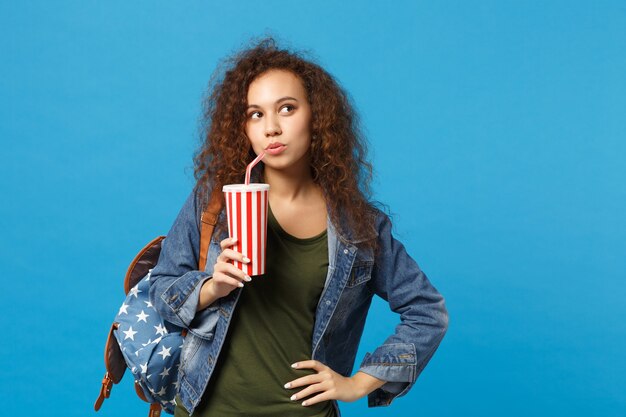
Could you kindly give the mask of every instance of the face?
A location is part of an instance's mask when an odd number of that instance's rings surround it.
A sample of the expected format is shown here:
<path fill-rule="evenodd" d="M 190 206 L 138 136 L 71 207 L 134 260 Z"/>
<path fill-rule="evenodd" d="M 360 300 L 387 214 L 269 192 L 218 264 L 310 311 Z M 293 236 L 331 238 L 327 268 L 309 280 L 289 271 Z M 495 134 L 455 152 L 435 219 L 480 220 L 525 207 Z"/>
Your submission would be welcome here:
<path fill-rule="evenodd" d="M 251 143 L 253 150 L 258 155 L 264 150 L 266 154 L 263 159 L 266 168 L 275 169 L 304 168 L 309 166 L 309 152 L 311 140 L 310 126 L 311 120 L 311 109 L 307 97 L 306 91 L 300 79 L 290 71 L 282 70 L 269 70 L 256 78 L 249 86 L 247 97 L 246 123 L 245 132 Z"/>

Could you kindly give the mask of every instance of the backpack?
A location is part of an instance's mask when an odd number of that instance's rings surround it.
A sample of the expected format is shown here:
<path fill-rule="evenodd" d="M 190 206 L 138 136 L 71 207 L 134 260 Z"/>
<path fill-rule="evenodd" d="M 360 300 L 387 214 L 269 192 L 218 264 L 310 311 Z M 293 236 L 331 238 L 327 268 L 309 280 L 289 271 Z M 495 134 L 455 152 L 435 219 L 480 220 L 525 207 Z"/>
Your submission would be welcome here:
<path fill-rule="evenodd" d="M 158 236 L 146 245 L 133 259 L 125 275 L 124 286 L 126 297 L 111 326 L 105 346 L 104 358 L 106 370 L 99 395 L 94 406 L 95 411 L 99 410 L 105 398 L 109 398 L 112 385 L 120 382 L 127 368 L 131 369 L 135 382 L 135 391 L 140 398 L 150 404 L 149 417 L 159 417 L 162 410 L 174 415 L 175 401 L 178 385 L 178 373 L 180 353 L 187 330 L 162 319 L 152 305 L 149 298 L 150 277 L 153 267 L 157 264 L 164 236 Z M 201 215 L 200 257 L 198 270 L 203 271 L 206 265 L 209 243 L 223 203 L 223 197 L 219 190 L 214 190 L 209 203 Z"/>

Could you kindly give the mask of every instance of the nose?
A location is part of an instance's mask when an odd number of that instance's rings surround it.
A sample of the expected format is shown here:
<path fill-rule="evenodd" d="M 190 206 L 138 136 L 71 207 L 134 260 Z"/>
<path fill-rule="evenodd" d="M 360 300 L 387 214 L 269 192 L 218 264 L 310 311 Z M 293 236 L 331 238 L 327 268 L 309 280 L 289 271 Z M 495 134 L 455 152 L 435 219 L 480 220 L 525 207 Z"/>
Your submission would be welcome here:
<path fill-rule="evenodd" d="M 266 133 L 266 137 L 270 137 L 278 135 L 280 135 L 282 132 L 276 116 L 267 116 L 265 120 L 266 120 L 266 124 L 265 129 Z"/>

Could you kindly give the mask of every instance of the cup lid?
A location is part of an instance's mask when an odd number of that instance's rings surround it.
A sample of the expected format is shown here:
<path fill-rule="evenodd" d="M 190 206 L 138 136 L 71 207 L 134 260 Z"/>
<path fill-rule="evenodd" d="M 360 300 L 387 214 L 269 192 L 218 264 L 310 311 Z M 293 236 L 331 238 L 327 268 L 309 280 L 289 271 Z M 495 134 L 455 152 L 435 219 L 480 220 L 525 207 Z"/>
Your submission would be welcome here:
<path fill-rule="evenodd" d="M 224 185 L 222 189 L 223 192 L 232 192 L 253 191 L 264 191 L 269 190 L 269 184 L 261 183 L 251 183 L 249 184 L 232 184 Z"/>

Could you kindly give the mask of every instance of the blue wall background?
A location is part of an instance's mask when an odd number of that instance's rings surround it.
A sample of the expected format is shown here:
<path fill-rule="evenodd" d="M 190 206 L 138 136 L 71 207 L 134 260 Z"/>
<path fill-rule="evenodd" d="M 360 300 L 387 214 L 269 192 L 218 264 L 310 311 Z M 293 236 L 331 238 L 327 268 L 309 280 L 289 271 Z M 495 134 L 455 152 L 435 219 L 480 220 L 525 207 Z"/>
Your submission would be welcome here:
<path fill-rule="evenodd" d="M 440 416 L 555 416 L 626 416 L 626 283 L 626 53 L 626 7 L 623 2 L 537 1 L 518 3 L 490 1 L 301 2 L 83 1 L 28 1 L 0 3 L 0 203 L 1 321 L 4 338 L 0 346 L 0 396 L 4 415 L 90 416 L 104 370 L 103 347 L 109 326 L 123 299 L 122 278 L 135 253 L 154 236 L 167 232 L 193 183 L 191 155 L 196 146 L 200 101 L 217 60 L 266 31 L 296 48 L 310 50 L 353 96 L 371 145 L 371 158 L 376 168 L 375 196 L 392 207 L 396 234 L 446 299 L 450 315 L 449 333 L 410 393 L 385 408 L 368 409 L 364 399 L 341 406 L 345 416 L 435 415 Z M 392 332 L 397 318 L 379 298 L 372 308 L 356 364 Z M 146 407 L 133 393 L 129 372 L 98 414 L 102 416 L 147 415 Z"/>

